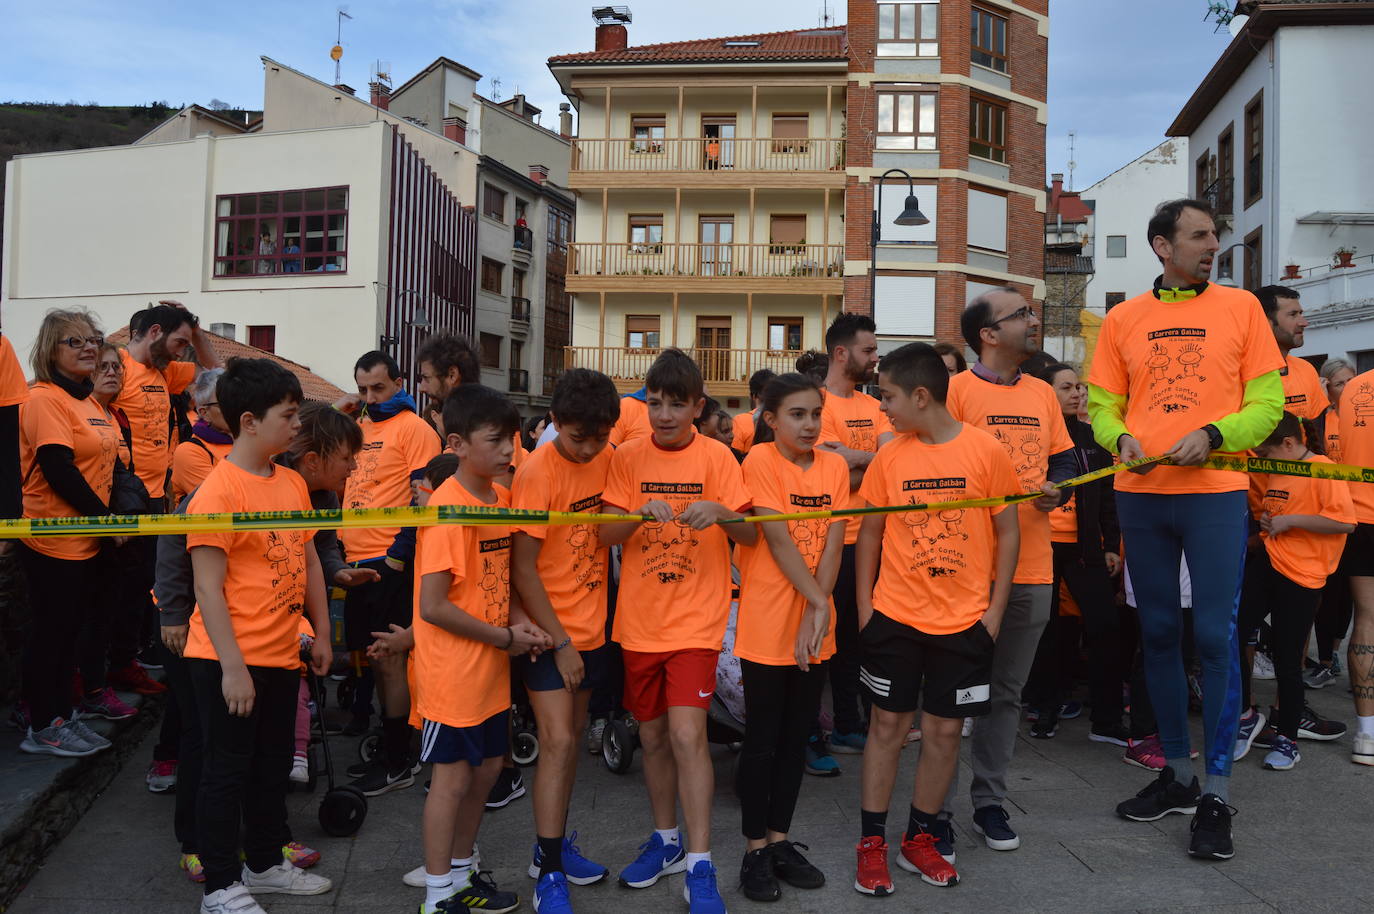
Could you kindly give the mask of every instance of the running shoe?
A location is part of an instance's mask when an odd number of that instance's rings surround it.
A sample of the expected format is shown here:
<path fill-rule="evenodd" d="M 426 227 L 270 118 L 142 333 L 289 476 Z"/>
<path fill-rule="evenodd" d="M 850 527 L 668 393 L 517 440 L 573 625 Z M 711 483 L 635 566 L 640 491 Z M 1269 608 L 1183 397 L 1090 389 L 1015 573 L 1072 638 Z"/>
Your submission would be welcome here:
<path fill-rule="evenodd" d="M 1233 761 L 1238 761 L 1244 758 L 1254 744 L 1259 733 L 1264 729 L 1266 722 L 1266 717 L 1253 706 L 1240 718 L 1233 754 Z"/>
<path fill-rule="evenodd" d="M 1275 680 L 1276 674 L 1272 659 L 1268 654 L 1257 650 L 1254 654 L 1252 668 L 1252 680 Z"/>
<path fill-rule="evenodd" d="M 378 796 L 391 791 L 409 788 L 415 783 L 415 778 L 409 766 L 403 768 L 398 772 L 390 772 L 383 766 L 379 766 L 353 781 L 349 785 L 361 791 L 367 797 Z"/>
<path fill-rule="evenodd" d="M 689 914 L 728 914 L 725 904 L 719 893 L 717 885 L 716 870 L 710 861 L 701 859 L 685 878 L 682 897 L 689 903 Z"/>
<path fill-rule="evenodd" d="M 1160 771 L 1166 766 L 1166 760 L 1157 734 L 1152 734 L 1140 740 L 1129 740 L 1127 749 L 1122 759 L 1125 763 L 1151 771 Z"/>
<path fill-rule="evenodd" d="M 1069 701 L 1060 705 L 1058 715 L 1061 720 L 1075 719 L 1081 715 L 1083 708 L 1082 702 L 1076 701 Z"/>
<path fill-rule="evenodd" d="M 940 817 L 933 822 L 929 830 L 931 835 L 935 838 L 936 848 L 942 858 L 948 863 L 952 865 L 956 862 L 956 855 L 952 823 L 950 819 Z"/>
<path fill-rule="evenodd" d="M 999 805 L 982 807 L 974 812 L 973 827 L 975 832 L 983 836 L 988 847 L 993 850 L 1002 851 L 1011 851 L 1020 847 L 1019 835 L 1009 826 L 1009 814 Z"/>
<path fill-rule="evenodd" d="M 1129 746 L 1129 730 L 1120 723 L 1113 724 L 1092 724 L 1089 736 L 1090 741 L 1125 747 Z"/>
<path fill-rule="evenodd" d="M 897 860 L 898 865 L 905 870 L 919 875 L 924 883 L 939 887 L 957 886 L 958 876 L 955 868 L 944 859 L 937 849 L 935 837 L 927 832 L 923 832 L 903 840 Z"/>
<path fill-rule="evenodd" d="M 108 685 L 98 692 L 84 695 L 76 709 L 76 716 L 85 719 L 123 720 L 134 716 L 138 713 L 138 709 L 122 701 Z"/>
<path fill-rule="evenodd" d="M 563 838 L 561 851 L 562 869 L 568 883 L 581 886 L 592 885 L 606 878 L 609 872 L 607 868 L 584 857 L 575 843 L 578 833 L 575 831 Z M 536 842 L 533 849 L 532 860 L 527 872 L 530 877 L 538 881 L 543 862 L 541 850 Z"/>
<path fill-rule="evenodd" d="M 858 892 L 869 895 L 884 896 L 892 894 L 893 886 L 888 864 L 888 846 L 881 836 L 869 836 L 863 838 L 856 848 L 857 858 L 857 869 L 854 887 Z"/>
<path fill-rule="evenodd" d="M 1053 711 L 1040 713 L 1030 728 L 1030 737 L 1038 739 L 1053 739 L 1057 733 L 1059 721 L 1058 715 Z"/>
<path fill-rule="evenodd" d="M 94 730 L 83 721 L 78 718 L 73 718 L 65 724 L 66 728 L 74 732 L 85 742 L 102 750 L 110 748 L 112 744 L 110 740 Z"/>
<path fill-rule="evenodd" d="M 182 853 L 179 858 L 178 867 L 185 873 L 188 880 L 197 884 L 205 882 L 205 876 L 203 866 L 197 854 Z"/>
<path fill-rule="evenodd" d="M 1354 735 L 1352 751 L 1352 762 L 1360 765 L 1374 766 L 1374 734 L 1367 734 L 1358 732 Z"/>
<path fill-rule="evenodd" d="M 1311 689 L 1321 689 L 1328 685 L 1337 678 L 1331 666 L 1320 665 L 1312 669 L 1308 670 L 1304 676 L 1304 687 Z"/>
<path fill-rule="evenodd" d="M 55 718 L 49 726 L 35 731 L 31 726 L 19 746 L 22 751 L 32 754 L 46 754 L 64 757 L 83 757 L 92 755 L 106 748 L 89 743 L 62 718 Z"/>
<path fill-rule="evenodd" d="M 1341 654 L 1339 650 L 1334 650 L 1330 668 L 1333 674 L 1338 677 L 1342 674 Z"/>
<path fill-rule="evenodd" d="M 178 761 L 174 760 L 154 760 L 149 765 L 145 780 L 149 792 L 158 793 L 165 793 L 174 791 L 177 783 Z"/>
<path fill-rule="evenodd" d="M 243 884 L 236 882 L 227 887 L 203 896 L 200 905 L 200 914 L 267 914 L 264 910 L 252 897 L 248 890 Z"/>
<path fill-rule="evenodd" d="M 862 754 L 866 744 L 866 734 L 862 732 L 850 733 L 843 733 L 839 731 L 832 731 L 828 742 L 832 752 L 839 754 Z"/>
<path fill-rule="evenodd" d="M 770 902 L 778 900 L 781 896 L 781 890 L 773 868 L 772 856 L 768 847 L 763 847 L 745 853 L 741 867 L 739 883 L 741 893 L 751 900 L 759 902 Z"/>
<path fill-rule="evenodd" d="M 1307 739 L 1321 741 L 1328 741 L 1338 739 L 1346 733 L 1348 728 L 1345 724 L 1338 721 L 1323 718 L 1318 714 L 1306 703 L 1300 716 L 1297 734 L 1299 739 Z"/>
<path fill-rule="evenodd" d="M 1269 751 L 1263 761 L 1263 768 L 1270 770 L 1284 771 L 1292 769 L 1301 758 L 1296 742 L 1280 734 L 1275 736 Z"/>
<path fill-rule="evenodd" d="M 513 893 L 501 891 L 488 874 L 474 872 L 469 884 L 455 892 L 452 896 L 439 902 L 434 910 L 440 914 L 466 914 L 470 911 L 478 911 L 484 914 L 502 914 L 515 910 L 519 905 L 519 897 Z"/>
<path fill-rule="evenodd" d="M 424 863 L 403 875 L 402 880 L 405 885 L 413 887 L 422 888 L 426 887 L 426 873 Z M 475 872 L 482 872 L 480 854 L 477 846 L 475 843 L 471 859 L 471 869 Z"/>
<path fill-rule="evenodd" d="M 904 744 L 908 744 L 921 741 L 922 739 L 922 731 L 920 727 L 912 726 L 909 730 L 907 736 L 905 737 Z"/>
<path fill-rule="evenodd" d="M 282 850 L 283 858 L 299 869 L 307 869 L 317 864 L 321 858 L 321 852 L 295 840 L 283 845 Z"/>
<path fill-rule="evenodd" d="M 603 734 L 609 722 L 607 718 L 597 717 L 592 720 L 587 730 L 587 750 L 590 755 L 601 755 L 603 748 Z"/>
<path fill-rule="evenodd" d="M 798 847 L 809 851 L 808 845 L 793 842 L 785 839 L 766 846 L 770 854 L 773 873 L 780 879 L 795 888 L 808 889 L 816 889 L 824 885 L 825 878 L 822 872 L 797 850 Z"/>
<path fill-rule="evenodd" d="M 501 809 L 527 793 L 518 767 L 502 768 L 502 770 L 490 791 L 485 803 L 486 809 L 490 810 Z"/>
<path fill-rule="evenodd" d="M 302 755 L 294 755 L 292 767 L 289 777 L 290 782 L 304 784 L 309 782 L 309 762 L 307 757 Z"/>
<path fill-rule="evenodd" d="M 638 858 L 619 873 L 619 883 L 630 888 L 646 888 L 655 884 L 661 877 L 686 871 L 686 853 L 680 842 L 669 845 L 654 831 L 646 842 L 640 845 Z"/>
<path fill-rule="evenodd" d="M 139 694 L 150 695 L 161 694 L 167 691 L 166 685 L 151 678 L 145 668 L 136 663 L 131 663 L 121 669 L 109 671 L 106 676 L 107 684 L 111 687 L 119 690 L 135 692 Z"/>
<path fill-rule="evenodd" d="M 534 910 L 540 914 L 574 914 L 568 891 L 568 881 L 564 873 L 554 870 L 538 880 L 534 889 L 532 902 Z"/>
<path fill-rule="evenodd" d="M 271 893 L 303 896 L 323 894 L 332 888 L 332 882 L 327 878 L 306 872 L 294 866 L 286 859 L 262 873 L 255 873 L 246 865 L 242 868 L 241 882 L 251 894 L 267 894 Z"/>
<path fill-rule="evenodd" d="M 1200 798 L 1191 826 L 1192 835 L 1188 852 L 1191 856 L 1208 859 L 1225 860 L 1234 857 L 1231 820 L 1237 811 L 1212 793 Z"/>
<path fill-rule="evenodd" d="M 17 703 L 8 720 L 8 724 L 24 734 L 30 728 L 31 722 L 29 711 L 27 703 L 21 699 Z"/>
<path fill-rule="evenodd" d="M 830 753 L 824 739 L 818 736 L 813 736 L 807 743 L 804 770 L 809 774 L 820 777 L 836 777 L 841 774 L 841 770 L 837 762 Z"/>
<path fill-rule="evenodd" d="M 1196 777 L 1186 786 L 1177 782 L 1173 770 L 1166 766 L 1160 770 L 1158 776 L 1132 798 L 1117 805 L 1116 812 L 1120 817 L 1140 822 L 1153 822 L 1171 813 L 1192 814 L 1198 810 L 1200 791 Z"/>

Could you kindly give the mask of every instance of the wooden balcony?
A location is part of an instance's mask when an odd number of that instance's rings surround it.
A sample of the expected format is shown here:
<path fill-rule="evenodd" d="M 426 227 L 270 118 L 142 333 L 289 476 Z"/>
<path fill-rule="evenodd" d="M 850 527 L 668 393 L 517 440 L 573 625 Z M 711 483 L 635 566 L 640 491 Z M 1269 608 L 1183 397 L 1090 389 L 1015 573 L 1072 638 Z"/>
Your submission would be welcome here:
<path fill-rule="evenodd" d="M 845 150 L 843 138 L 745 138 L 721 139 L 697 137 L 656 139 L 606 138 L 574 138 L 572 142 L 571 184 L 575 187 L 709 186 L 714 187 L 789 187 L 844 186 Z"/>
<path fill-rule="evenodd" d="M 652 289 L 662 291 L 739 291 L 836 293 L 842 288 L 844 244 L 780 244 L 622 243 L 571 243 L 567 291 L 623 291 Z"/>
<path fill-rule="evenodd" d="M 778 373 L 793 371 L 801 351 L 685 348 L 684 352 L 691 356 L 701 369 L 709 394 L 718 399 L 726 397 L 748 397 L 748 378 L 759 369 L 768 368 Z M 565 347 L 565 369 L 580 367 L 600 371 L 612 378 L 623 393 L 639 389 L 649 367 L 662 350 L 646 348 L 640 349 L 605 347 Z"/>

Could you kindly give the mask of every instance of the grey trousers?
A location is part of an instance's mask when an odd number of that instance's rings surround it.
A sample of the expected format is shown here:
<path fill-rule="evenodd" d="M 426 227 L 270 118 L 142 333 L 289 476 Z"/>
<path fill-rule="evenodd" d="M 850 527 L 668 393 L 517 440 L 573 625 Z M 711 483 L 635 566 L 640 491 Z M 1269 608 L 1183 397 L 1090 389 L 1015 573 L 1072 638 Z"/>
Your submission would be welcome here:
<path fill-rule="evenodd" d="M 1032 666 L 1041 635 L 1048 621 L 1052 594 L 1052 584 L 1013 584 L 1004 617 L 996 640 L 990 691 L 991 708 L 989 714 L 976 721 L 970 740 L 971 758 L 974 776 L 969 790 L 974 810 L 1004 804 L 1007 791 L 1007 774 L 1014 750 L 1021 712 L 1021 695 Z M 958 769 L 946 797 L 943 813 L 948 816 L 959 787 Z"/>

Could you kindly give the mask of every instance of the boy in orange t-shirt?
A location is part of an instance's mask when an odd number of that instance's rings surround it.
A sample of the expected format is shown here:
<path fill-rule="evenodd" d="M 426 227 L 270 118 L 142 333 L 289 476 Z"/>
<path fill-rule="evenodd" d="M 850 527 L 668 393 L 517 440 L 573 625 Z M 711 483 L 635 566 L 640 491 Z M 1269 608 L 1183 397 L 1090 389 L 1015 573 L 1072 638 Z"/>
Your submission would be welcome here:
<path fill-rule="evenodd" d="M 861 524 L 856 561 L 861 653 L 860 679 L 872 699 L 873 708 L 864 756 L 856 890 L 869 895 L 886 895 L 894 891 L 887 860 L 886 818 L 900 754 L 919 705 L 923 738 L 908 824 L 897 863 L 931 885 L 950 886 L 959 880 L 953 865 L 937 847 L 937 833 L 949 829 L 938 817 L 957 768 L 963 718 L 985 716 L 990 709 L 994 646 L 1008 604 L 1020 541 L 1017 510 L 1005 507 L 938 510 L 866 516 Z M 880 366 L 879 385 L 884 410 L 900 437 L 881 449 L 868 468 L 860 492 L 867 506 L 934 503 L 1003 496 L 1021 489 L 1003 445 L 984 431 L 956 420 L 944 406 L 950 379 L 940 355 L 928 344 L 912 343 L 884 356 Z"/>
<path fill-rule="evenodd" d="M 317 634 L 328 632 L 328 610 L 321 567 L 309 530 L 223 531 L 188 534 L 196 601 L 183 651 L 204 735 L 204 759 L 197 814 L 198 848 L 205 876 L 202 914 L 261 914 L 251 893 L 320 894 L 332 888 L 329 880 L 297 868 L 282 855 L 289 836 L 285 795 L 292 766 L 300 669 L 300 621 L 306 615 Z M 273 456 L 287 449 L 299 428 L 300 384 L 293 374 L 269 359 L 232 359 L 217 385 L 217 397 L 235 442 L 231 451 L 206 478 L 187 506 L 190 513 L 310 510 L 308 486 L 296 472 L 274 464 Z M 316 637 L 310 652 L 314 673 L 323 674 L 333 658 L 328 637 Z"/>
<path fill-rule="evenodd" d="M 509 745 L 510 657 L 552 647 L 547 634 L 527 621 L 510 591 L 511 528 L 500 524 L 426 526 L 419 531 L 416 562 L 419 584 L 413 621 L 415 705 L 422 722 L 421 761 L 433 763 L 431 789 L 425 800 L 423 835 L 426 897 L 420 914 L 475 908 L 487 911 L 510 911 L 518 905 L 518 898 L 475 870 L 472 857 L 486 797 L 500 772 Z M 442 416 L 448 444 L 460 461 L 455 475 L 434 490 L 428 504 L 508 508 L 510 493 L 492 482 L 508 474 L 520 415 L 502 394 L 477 384 L 463 384 L 446 396 Z"/>
<path fill-rule="evenodd" d="M 686 891 L 693 910 L 724 911 L 710 857 L 710 816 L 715 777 L 706 741 L 706 712 L 716 685 L 716 666 L 728 618 L 731 586 L 729 540 L 751 546 L 758 538 L 756 526 L 735 523 L 751 505 L 737 461 L 728 446 L 694 432 L 693 423 L 705 404 L 704 383 L 698 366 L 680 350 L 668 349 L 657 358 L 646 375 L 647 409 L 652 434 L 621 446 L 613 455 L 602 505 L 607 513 L 636 514 L 652 519 L 603 525 L 602 545 L 625 544 L 613 637 L 622 645 L 625 670 L 624 705 L 639 721 L 646 779 L 656 831 L 644 845 L 638 859 L 619 874 L 621 883 L 634 889 L 652 886 L 662 875 L 688 870 Z M 675 792 L 681 797 L 688 833 L 685 854 L 677 827 Z"/>
<path fill-rule="evenodd" d="M 534 525 L 515 530 L 512 548 L 513 578 L 522 602 L 532 621 L 551 636 L 553 648 L 527 663 L 518 663 L 540 732 L 540 762 L 533 787 L 536 843 L 529 873 L 536 878 L 535 906 L 559 910 L 560 895 L 566 905 L 567 884 L 588 885 L 605 879 L 608 869 L 583 857 L 565 836 L 568 806 L 574 783 L 580 729 L 587 716 L 591 689 L 603 685 L 611 667 L 611 647 L 606 641 L 609 554 L 594 523 L 553 526 Z M 511 505 L 517 509 L 579 513 L 599 513 L 612 455 L 606 441 L 620 411 L 616 389 L 609 377 L 588 369 L 572 369 L 559 376 L 550 407 L 559 434 L 547 446 L 538 448 L 516 472 Z"/>
<path fill-rule="evenodd" d="M 613 446 L 617 447 L 650 434 L 651 430 L 647 410 L 645 389 L 640 390 L 620 397 L 619 414 L 610 434 L 609 443 Z"/>

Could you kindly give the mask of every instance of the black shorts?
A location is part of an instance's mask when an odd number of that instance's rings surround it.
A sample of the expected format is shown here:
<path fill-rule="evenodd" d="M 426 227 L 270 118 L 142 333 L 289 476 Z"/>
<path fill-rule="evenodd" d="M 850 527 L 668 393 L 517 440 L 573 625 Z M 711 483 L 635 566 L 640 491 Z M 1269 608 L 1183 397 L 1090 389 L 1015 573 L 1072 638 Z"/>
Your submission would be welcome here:
<path fill-rule="evenodd" d="M 1374 524 L 1358 523 L 1355 530 L 1348 535 L 1338 568 L 1338 573 L 1350 577 L 1374 577 Z"/>
<path fill-rule="evenodd" d="M 903 713 L 919 709 L 936 716 L 946 718 L 981 717 L 990 711 L 990 684 L 995 642 L 980 621 L 961 632 L 942 635 L 926 634 L 875 611 L 869 622 L 860 632 L 860 681 L 878 707 L 890 712 Z"/>
<path fill-rule="evenodd" d="M 388 632 L 388 625 L 394 623 L 404 628 L 411 626 L 413 610 L 413 571 L 410 566 L 398 572 L 386 565 L 384 557 L 358 563 L 355 567 L 376 569 L 381 579 L 346 590 L 344 612 L 346 646 L 350 651 L 364 650 L 373 642 L 372 632 Z"/>
<path fill-rule="evenodd" d="M 499 712 L 476 726 L 456 727 L 428 720 L 422 720 L 421 743 L 421 762 L 444 764 L 463 762 L 477 768 L 487 759 L 504 756 L 509 749 L 510 711 Z"/>
<path fill-rule="evenodd" d="M 519 672 L 527 691 L 554 691 L 564 688 L 564 680 L 557 667 L 554 652 L 545 651 L 532 661 L 527 657 L 516 657 L 512 662 L 513 668 Z M 609 642 L 596 649 L 580 652 L 584 667 L 584 674 L 579 689 L 596 689 L 605 682 L 610 661 L 610 647 Z M 574 650 L 571 645 L 563 650 Z"/>

